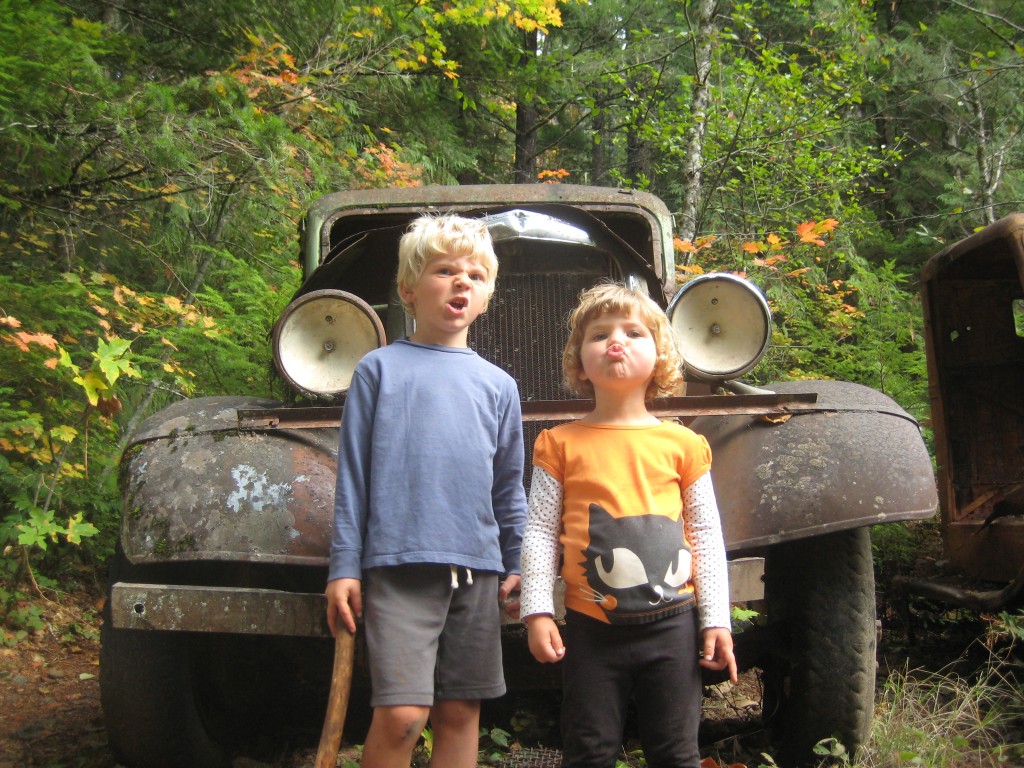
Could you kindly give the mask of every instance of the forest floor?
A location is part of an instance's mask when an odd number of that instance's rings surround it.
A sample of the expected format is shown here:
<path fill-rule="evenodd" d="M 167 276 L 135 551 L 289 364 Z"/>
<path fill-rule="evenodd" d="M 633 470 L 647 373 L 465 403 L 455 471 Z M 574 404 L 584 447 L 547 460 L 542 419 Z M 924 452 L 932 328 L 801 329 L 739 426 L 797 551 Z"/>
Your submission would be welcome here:
<path fill-rule="evenodd" d="M 60 601 L 39 600 L 38 610 L 46 625 L 9 647 L 0 647 L 0 768 L 116 768 L 117 763 L 108 748 L 99 691 L 99 628 L 102 597 L 85 591 L 61 596 Z M 756 671 L 743 673 L 739 685 L 722 684 L 706 690 L 702 740 L 726 765 L 751 759 L 750 765 L 757 765 L 761 688 Z M 880 684 L 889 671 L 921 666 L 936 670 L 959 658 L 977 635 L 977 622 L 968 620 L 925 627 L 912 644 L 907 642 L 906 633 L 899 629 L 883 631 L 879 657 Z M 279 750 L 273 757 L 236 757 L 232 768 L 306 768 L 315 764 L 316 742 Z M 534 751 L 535 759 L 518 762 L 509 760 L 508 765 L 553 765 L 554 750 L 540 748 Z M 342 756 L 356 762 L 359 750 L 345 744 Z M 512 731 L 510 724 L 495 723 L 496 727 Z"/>

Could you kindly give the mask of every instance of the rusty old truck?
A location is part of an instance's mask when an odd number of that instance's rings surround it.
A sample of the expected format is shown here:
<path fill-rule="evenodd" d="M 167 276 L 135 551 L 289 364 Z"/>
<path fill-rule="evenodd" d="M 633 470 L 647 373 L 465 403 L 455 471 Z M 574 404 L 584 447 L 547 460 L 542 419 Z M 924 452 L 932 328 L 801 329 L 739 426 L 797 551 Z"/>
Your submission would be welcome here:
<path fill-rule="evenodd" d="M 411 333 L 395 287 L 398 239 L 412 219 L 428 211 L 485 218 L 502 266 L 489 311 L 471 327 L 470 346 L 516 378 L 521 394 L 527 454 L 539 429 L 583 414 L 587 406 L 561 389 L 560 356 L 567 337 L 566 317 L 582 290 L 610 277 L 644 289 L 668 311 L 686 357 L 687 393 L 657 401 L 661 416 L 680 419 L 709 439 L 729 561 L 733 602 L 760 601 L 763 621 L 736 637 L 740 665 L 764 670 L 763 716 L 778 755 L 795 763 L 807 757 L 818 740 L 835 736 L 851 749 L 865 740 L 873 709 L 876 627 L 870 526 L 926 518 L 937 511 L 937 493 L 931 462 L 917 422 L 887 395 L 858 384 L 835 381 L 778 382 L 753 389 L 741 380 L 756 367 L 772 336 L 770 307 L 756 286 L 731 274 L 707 274 L 677 285 L 671 214 L 660 198 L 638 191 L 555 184 L 432 187 L 338 192 L 322 198 L 307 212 L 301 234 L 303 282 L 270 334 L 277 372 L 295 395 L 280 401 L 257 397 L 207 397 L 182 400 L 150 416 L 133 435 L 122 459 L 123 518 L 102 631 L 101 692 L 110 745 L 127 766 L 219 766 L 229 759 L 244 730 L 267 738 L 282 732 L 281 717 L 298 713 L 316 727 L 323 719 L 333 646 L 326 630 L 323 601 L 340 423 L 352 370 L 365 352 Z M 505 646 L 506 675 L 512 689 L 538 687 L 557 697 L 557 680 L 530 659 L 518 626 L 508 625 Z M 350 720 L 365 706 L 358 647 Z"/>
<path fill-rule="evenodd" d="M 1019 603 L 1024 593 L 1024 213 L 1013 213 L 940 250 L 926 262 L 921 275 L 931 414 L 940 504 L 944 570 L 929 579 L 896 578 L 897 590 L 980 611 L 994 611 Z"/>

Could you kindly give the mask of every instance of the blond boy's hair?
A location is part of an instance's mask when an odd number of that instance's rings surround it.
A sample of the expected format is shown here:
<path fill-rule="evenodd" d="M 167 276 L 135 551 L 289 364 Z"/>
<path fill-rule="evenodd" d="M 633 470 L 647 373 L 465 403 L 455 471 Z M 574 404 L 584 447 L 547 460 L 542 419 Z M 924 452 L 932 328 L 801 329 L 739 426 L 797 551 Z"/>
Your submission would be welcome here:
<path fill-rule="evenodd" d="M 682 381 L 682 360 L 673 331 L 663 310 L 646 294 L 617 283 L 602 283 L 582 293 L 578 305 L 571 314 L 568 322 L 570 335 L 563 352 L 562 365 L 565 384 L 574 394 L 592 398 L 595 391 L 591 382 L 580 377 L 582 372 L 581 351 L 584 333 L 589 322 L 604 315 L 630 315 L 634 310 L 653 336 L 657 353 L 652 379 L 644 396 L 649 400 L 656 396 L 674 394 Z"/>
<path fill-rule="evenodd" d="M 498 263 L 488 229 L 481 220 L 452 215 L 425 214 L 414 220 L 401 239 L 399 245 L 399 262 L 397 280 L 400 289 L 411 291 L 429 263 L 440 256 L 465 257 L 482 265 L 487 273 L 487 299 L 484 310 L 494 292 L 498 269 Z M 410 316 L 415 317 L 414 307 L 403 298 L 403 307 Z"/>

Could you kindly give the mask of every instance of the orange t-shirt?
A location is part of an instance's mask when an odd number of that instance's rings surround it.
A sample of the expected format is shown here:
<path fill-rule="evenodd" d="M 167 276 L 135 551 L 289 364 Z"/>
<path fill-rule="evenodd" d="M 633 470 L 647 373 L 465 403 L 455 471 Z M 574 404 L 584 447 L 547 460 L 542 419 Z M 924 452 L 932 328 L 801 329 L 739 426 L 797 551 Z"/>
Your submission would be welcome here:
<path fill-rule="evenodd" d="M 550 473 L 564 488 L 560 538 L 563 554 L 562 577 L 566 585 L 565 607 L 608 623 L 643 623 L 687 610 L 694 602 L 689 542 L 685 540 L 682 512 L 682 491 L 711 468 L 711 450 L 705 438 L 672 421 L 642 426 L 597 425 L 576 421 L 541 432 L 535 444 L 533 463 Z"/>

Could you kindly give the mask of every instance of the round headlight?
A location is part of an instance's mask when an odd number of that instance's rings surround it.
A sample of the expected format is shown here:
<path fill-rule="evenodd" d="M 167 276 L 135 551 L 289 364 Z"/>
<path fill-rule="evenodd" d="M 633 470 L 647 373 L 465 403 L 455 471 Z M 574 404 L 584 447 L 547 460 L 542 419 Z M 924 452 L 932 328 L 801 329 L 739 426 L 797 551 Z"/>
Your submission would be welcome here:
<path fill-rule="evenodd" d="M 279 372 L 294 389 L 306 395 L 317 397 L 331 397 L 347 392 L 356 365 L 365 354 L 385 344 L 385 334 L 382 323 L 372 308 L 360 298 L 344 291 L 327 289 L 309 292 L 286 306 L 273 331 L 273 350 L 275 364 Z"/>
<path fill-rule="evenodd" d="M 671 300 L 667 312 L 678 340 L 688 374 L 703 381 L 722 381 L 734 379 L 752 370 L 766 351 L 771 336 L 771 316 L 767 302 L 759 290 L 747 280 L 728 273 L 709 273 L 692 279 L 683 285 Z"/>

